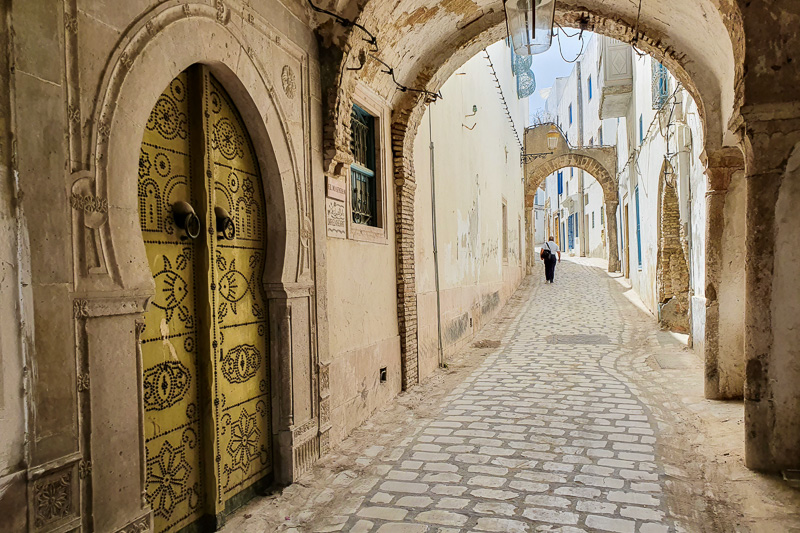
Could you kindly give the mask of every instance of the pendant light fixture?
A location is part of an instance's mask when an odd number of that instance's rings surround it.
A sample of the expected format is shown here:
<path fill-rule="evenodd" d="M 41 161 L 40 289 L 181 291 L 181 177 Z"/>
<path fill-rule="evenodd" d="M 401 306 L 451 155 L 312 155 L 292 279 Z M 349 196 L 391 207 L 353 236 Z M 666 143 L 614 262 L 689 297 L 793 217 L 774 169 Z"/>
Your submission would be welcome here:
<path fill-rule="evenodd" d="M 542 53 L 548 50 L 551 44 L 554 16 L 555 0 L 504 0 L 504 7 L 506 18 L 508 34 L 511 39 L 514 51 L 518 55 L 528 56 Z"/>

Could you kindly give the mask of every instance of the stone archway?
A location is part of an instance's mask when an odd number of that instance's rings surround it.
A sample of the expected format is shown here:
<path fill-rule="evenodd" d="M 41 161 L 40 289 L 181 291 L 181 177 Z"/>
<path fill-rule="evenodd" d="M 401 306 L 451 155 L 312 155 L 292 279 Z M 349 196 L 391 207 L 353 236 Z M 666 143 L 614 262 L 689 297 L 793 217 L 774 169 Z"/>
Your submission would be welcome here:
<path fill-rule="evenodd" d="M 402 383 L 404 389 L 416 383 L 417 318 L 415 309 L 416 287 L 414 258 L 414 190 L 413 150 L 414 138 L 431 95 L 414 91 L 397 91 L 393 78 L 410 87 L 436 92 L 457 68 L 483 48 L 505 37 L 505 22 L 502 2 L 462 5 L 441 5 L 437 2 L 418 1 L 413 10 L 382 0 L 372 0 L 361 6 L 340 6 L 358 19 L 361 26 L 373 29 L 379 43 L 391 43 L 379 53 L 386 63 L 398 65 L 389 78 L 383 65 L 368 59 L 374 52 L 359 29 L 340 32 L 330 21 L 320 31 L 324 36 L 323 53 L 337 69 L 323 72 L 327 116 L 325 133 L 324 172 L 331 178 L 343 178 L 350 161 L 348 115 L 356 82 L 367 83 L 393 105 L 392 148 L 394 156 L 398 315 L 401 344 Z M 709 152 L 722 145 L 728 114 L 735 106 L 734 86 L 739 87 L 743 57 L 741 18 L 738 9 L 694 2 L 687 6 L 679 24 L 668 24 L 676 11 L 661 12 L 662 7 L 644 6 L 640 13 L 623 3 L 610 7 L 601 1 L 580 6 L 566 1 L 556 6 L 556 21 L 563 26 L 577 27 L 631 43 L 655 57 L 678 77 L 696 101 L 706 132 L 705 143 Z M 608 221 L 616 225 L 617 195 L 605 193 Z M 616 229 L 609 228 L 609 248 L 616 251 Z M 618 258 L 609 264 L 612 270 L 619 270 Z M 678 38 L 665 37 L 674 33 Z"/>
<path fill-rule="evenodd" d="M 620 268 L 619 255 L 617 243 L 617 225 L 616 216 L 618 204 L 617 187 L 617 156 L 616 147 L 607 146 L 572 148 L 563 133 L 555 124 L 546 123 L 526 130 L 524 145 L 526 154 L 546 154 L 525 162 L 525 195 L 533 195 L 537 189 L 549 175 L 563 168 L 570 167 L 578 168 L 588 173 L 596 179 L 603 191 L 606 213 L 608 245 L 609 249 L 608 268 L 609 272 L 617 272 Z M 555 149 L 548 148 L 547 134 L 555 126 L 559 136 Z"/>
<path fill-rule="evenodd" d="M 687 259 L 687 242 L 680 220 L 680 210 L 674 171 L 669 163 L 665 160 L 660 171 L 658 205 L 658 250 L 656 270 L 656 287 L 659 323 L 665 328 L 680 333 L 690 333 L 689 271 Z"/>

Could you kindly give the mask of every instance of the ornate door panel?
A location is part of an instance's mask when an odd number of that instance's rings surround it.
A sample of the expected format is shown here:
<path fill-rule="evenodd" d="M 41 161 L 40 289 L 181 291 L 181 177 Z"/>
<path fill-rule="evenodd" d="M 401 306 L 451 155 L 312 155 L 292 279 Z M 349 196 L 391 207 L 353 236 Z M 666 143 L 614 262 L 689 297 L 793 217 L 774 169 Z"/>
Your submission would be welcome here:
<path fill-rule="evenodd" d="M 214 362 L 214 401 L 217 432 L 217 502 L 221 503 L 252 484 L 271 470 L 272 460 L 270 421 L 269 371 L 266 340 L 266 308 L 262 282 L 266 231 L 265 204 L 257 159 L 240 116 L 222 87 L 211 75 L 206 75 L 204 97 L 208 165 L 211 170 L 207 184 L 212 205 L 208 207 L 219 226 L 217 236 L 211 242 L 211 255 L 214 259 L 210 271 L 212 308 L 215 318 L 212 328 L 212 346 L 217 347 Z M 230 217 L 231 224 L 219 215 Z"/>
<path fill-rule="evenodd" d="M 147 497 L 153 510 L 156 531 L 177 530 L 202 516 L 203 476 L 199 439 L 201 435 L 199 414 L 201 398 L 199 384 L 197 337 L 199 327 L 197 299 L 203 297 L 197 283 L 198 253 L 201 244 L 186 238 L 176 225 L 171 208 L 177 201 L 197 205 L 198 195 L 192 182 L 188 115 L 189 111 L 188 78 L 185 72 L 172 82 L 158 100 L 147 122 L 140 153 L 138 187 L 140 223 L 150 267 L 154 277 L 156 293 L 145 316 L 145 329 L 142 335 L 143 377 L 147 466 Z"/>
<path fill-rule="evenodd" d="M 266 230 L 264 194 L 256 157 L 243 124 L 224 89 L 201 67 L 192 67 L 173 81 L 158 100 L 147 123 L 140 154 L 139 177 L 139 215 L 147 255 L 157 292 L 145 317 L 145 331 L 142 338 L 147 468 L 147 497 L 154 512 L 155 532 L 178 531 L 206 514 L 217 515 L 234 507 L 226 502 L 271 472 L 272 461 L 265 305 L 262 283 Z"/>

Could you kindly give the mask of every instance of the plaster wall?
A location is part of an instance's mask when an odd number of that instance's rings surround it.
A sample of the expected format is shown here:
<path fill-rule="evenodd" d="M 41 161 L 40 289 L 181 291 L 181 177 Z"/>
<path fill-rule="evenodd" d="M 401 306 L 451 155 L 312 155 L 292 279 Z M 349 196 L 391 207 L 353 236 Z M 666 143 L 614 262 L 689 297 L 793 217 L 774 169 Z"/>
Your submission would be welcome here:
<path fill-rule="evenodd" d="M 762 400 L 769 398 L 776 417 L 782 424 L 773 426 L 773 438 L 768 451 L 783 465 L 792 465 L 800 442 L 800 412 L 797 408 L 800 403 L 800 389 L 787 384 L 800 382 L 800 301 L 797 297 L 797 288 L 800 284 L 800 271 L 797 267 L 800 262 L 800 233 L 796 231 L 800 224 L 800 212 L 797 208 L 797 200 L 800 196 L 800 141 L 793 146 L 781 179 L 775 211 L 774 276 L 772 280 L 772 298 L 771 307 L 773 344 L 772 351 L 776 356 L 765 369 L 769 377 L 787 385 L 773 388 Z"/>
<path fill-rule="evenodd" d="M 706 227 L 707 223 L 706 204 L 707 179 L 704 173 L 705 168 L 700 158 L 703 151 L 703 130 L 696 104 L 691 98 L 686 98 L 683 105 L 686 125 L 683 134 L 681 144 L 678 146 L 681 172 L 687 171 L 690 200 L 689 211 L 687 209 L 686 234 L 690 236 L 689 248 L 690 254 L 690 277 L 692 346 L 696 353 L 702 355 L 705 351 L 706 300 L 705 296 L 706 270 Z M 744 225 L 744 206 L 740 206 L 741 211 L 736 214 Z M 743 327 L 743 315 L 740 319 L 740 327 Z"/>
<path fill-rule="evenodd" d="M 19 531 L 24 529 L 27 522 L 26 509 L 26 472 L 24 456 L 25 418 L 23 370 L 23 338 L 22 332 L 23 293 L 21 282 L 29 283 L 29 273 L 20 260 L 27 263 L 29 259 L 27 248 L 24 243 L 24 226 L 18 228 L 18 223 L 24 220 L 17 216 L 16 174 L 11 164 L 12 154 L 11 130 L 12 122 L 10 94 L 2 91 L 0 99 L 0 318 L 0 414 L 0 500 L 0 531 Z M 7 54 L 0 54 L 0 87 L 8 87 L 10 73 Z M 8 5 L 4 3 L 0 8 L 3 30 L 0 34 L 0 49 L 7 50 L 9 33 L 5 27 Z"/>
<path fill-rule="evenodd" d="M 745 243 L 746 223 L 743 215 L 746 205 L 746 183 L 743 171 L 734 172 L 725 198 L 724 215 L 724 228 L 722 236 L 722 257 L 718 295 L 719 301 L 719 383 L 720 395 L 730 398 L 741 397 L 744 389 L 745 363 L 744 347 L 745 289 Z"/>
<path fill-rule="evenodd" d="M 443 99 L 430 106 L 423 117 L 414 145 L 415 174 L 417 181 L 415 200 L 415 247 L 419 325 L 420 374 L 423 378 L 436 368 L 438 360 L 438 338 L 431 201 L 431 131 L 433 135 L 435 187 L 442 335 L 445 356 L 449 356 L 470 339 L 504 305 L 524 276 L 524 198 L 519 144 L 508 120 L 484 54 L 480 53 L 463 65 L 442 87 Z M 510 49 L 503 40 L 487 48 L 518 132 L 522 136 L 527 114 L 527 102 L 516 98 L 516 82 L 510 68 Z M 503 254 L 503 202 L 506 206 L 507 255 Z"/>

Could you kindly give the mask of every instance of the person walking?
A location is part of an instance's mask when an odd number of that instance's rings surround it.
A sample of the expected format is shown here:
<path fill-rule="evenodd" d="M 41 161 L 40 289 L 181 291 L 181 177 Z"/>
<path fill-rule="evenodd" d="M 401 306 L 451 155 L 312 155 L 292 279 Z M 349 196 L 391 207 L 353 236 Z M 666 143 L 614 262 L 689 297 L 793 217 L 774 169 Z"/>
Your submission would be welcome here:
<path fill-rule="evenodd" d="M 551 235 L 547 241 L 543 246 L 541 250 L 540 257 L 543 260 L 545 268 L 546 282 L 553 283 L 556 263 L 561 261 L 561 255 L 559 247 L 554 241 L 553 237 Z"/>

